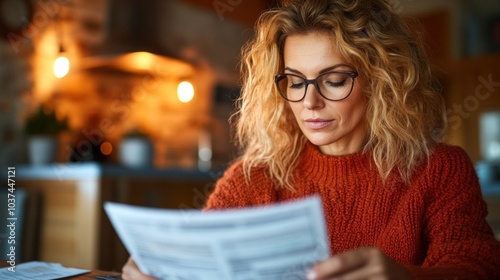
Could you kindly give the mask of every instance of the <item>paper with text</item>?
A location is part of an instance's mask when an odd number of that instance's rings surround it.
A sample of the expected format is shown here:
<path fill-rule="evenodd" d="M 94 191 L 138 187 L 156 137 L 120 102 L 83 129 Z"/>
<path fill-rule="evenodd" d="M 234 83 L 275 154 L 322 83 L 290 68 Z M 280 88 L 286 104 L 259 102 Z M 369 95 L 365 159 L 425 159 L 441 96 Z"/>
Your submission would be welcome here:
<path fill-rule="evenodd" d="M 106 202 L 104 207 L 115 229 L 128 251 L 142 271 L 159 279 L 219 280 L 224 279 L 239 280 L 262 279 L 304 279 L 309 268 L 315 263 L 328 257 L 329 251 L 321 202 L 317 196 L 298 201 L 282 203 L 270 206 L 240 209 L 202 212 L 195 210 L 175 210 L 157 209 Z"/>
<path fill-rule="evenodd" d="M 51 280 L 65 278 L 74 276 L 90 272 L 90 271 L 85 269 L 69 268 L 65 267 L 58 263 L 51 263 L 36 261 L 33 261 L 19 264 L 14 267 L 9 267 L 0 269 L 0 279 L 19 280 Z"/>

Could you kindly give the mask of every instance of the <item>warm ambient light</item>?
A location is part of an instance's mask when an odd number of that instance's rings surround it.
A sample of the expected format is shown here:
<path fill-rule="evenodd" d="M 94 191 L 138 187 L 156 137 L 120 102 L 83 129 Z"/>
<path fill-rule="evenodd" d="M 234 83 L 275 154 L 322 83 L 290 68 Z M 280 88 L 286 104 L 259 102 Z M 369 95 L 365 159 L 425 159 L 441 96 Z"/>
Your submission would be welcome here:
<path fill-rule="evenodd" d="M 55 60 L 54 65 L 54 73 L 55 77 L 60 78 L 61 78 L 67 75 L 69 71 L 70 65 L 69 60 L 66 56 L 62 55 L 59 55 L 57 59 Z"/>
<path fill-rule="evenodd" d="M 178 97 L 181 102 L 186 103 L 192 100 L 194 96 L 194 90 L 193 86 L 190 82 L 184 81 L 180 83 L 179 84 L 177 88 L 177 93 Z"/>
<path fill-rule="evenodd" d="M 136 53 L 131 53 L 127 55 L 128 60 L 129 59 L 133 66 L 137 67 L 138 69 L 147 71 L 153 69 L 153 67 L 155 63 L 155 55 L 152 54 L 147 52 L 134 52 Z"/>

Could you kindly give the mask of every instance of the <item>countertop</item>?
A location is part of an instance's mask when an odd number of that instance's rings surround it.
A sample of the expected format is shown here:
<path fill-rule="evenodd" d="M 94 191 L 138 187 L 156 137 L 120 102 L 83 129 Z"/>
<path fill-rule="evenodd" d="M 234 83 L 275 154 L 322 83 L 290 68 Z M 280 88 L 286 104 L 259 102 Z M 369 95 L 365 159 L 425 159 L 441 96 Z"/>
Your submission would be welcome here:
<path fill-rule="evenodd" d="M 27 165 L 16 167 L 16 177 L 23 179 L 46 179 L 69 180 L 96 180 L 105 177 L 147 178 L 192 179 L 210 179 L 215 180 L 221 176 L 223 172 L 214 170 L 206 171 L 201 171 L 197 169 L 189 169 L 173 168 L 163 169 L 152 167 L 148 167 L 132 168 L 114 164 L 103 164 L 88 162 L 84 163 L 75 163 L 57 164 L 37 166 Z"/>

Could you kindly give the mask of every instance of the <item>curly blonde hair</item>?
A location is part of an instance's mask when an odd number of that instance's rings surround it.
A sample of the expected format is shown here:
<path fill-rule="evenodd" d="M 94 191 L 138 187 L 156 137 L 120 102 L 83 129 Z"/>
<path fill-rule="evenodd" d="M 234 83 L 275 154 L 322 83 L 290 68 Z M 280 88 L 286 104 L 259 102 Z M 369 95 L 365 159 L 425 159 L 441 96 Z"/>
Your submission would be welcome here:
<path fill-rule="evenodd" d="M 280 7 L 264 12 L 257 23 L 255 38 L 244 47 L 242 65 L 243 80 L 242 93 L 238 103 L 236 138 L 242 151 L 241 158 L 247 180 L 253 167 L 265 167 L 278 186 L 293 189 L 293 178 L 292 173 L 307 140 L 300 130 L 286 101 L 280 97 L 274 84 L 274 75 L 283 71 L 283 48 L 287 36 L 294 34 L 307 34 L 313 32 L 325 32 L 331 35 L 342 58 L 355 67 L 363 84 L 368 103 L 365 120 L 369 131 L 363 151 L 370 152 L 384 182 L 392 172 L 397 171 L 403 182 L 410 183 L 411 175 L 423 159 L 428 158 L 435 143 L 442 141 L 446 128 L 446 115 L 444 103 L 423 47 L 410 31 L 407 21 L 397 14 L 386 0 L 296 0 L 283 3 Z"/>

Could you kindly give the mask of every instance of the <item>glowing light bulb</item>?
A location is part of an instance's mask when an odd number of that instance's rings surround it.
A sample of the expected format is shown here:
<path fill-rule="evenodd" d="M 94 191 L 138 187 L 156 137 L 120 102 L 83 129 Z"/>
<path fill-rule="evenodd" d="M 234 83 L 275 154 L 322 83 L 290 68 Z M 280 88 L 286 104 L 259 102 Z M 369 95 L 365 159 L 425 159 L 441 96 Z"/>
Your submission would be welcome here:
<path fill-rule="evenodd" d="M 177 88 L 177 93 L 178 97 L 181 102 L 186 103 L 192 100 L 194 96 L 194 90 L 193 86 L 190 82 L 184 81 L 180 83 L 179 84 Z"/>
<path fill-rule="evenodd" d="M 67 75 L 69 71 L 70 65 L 69 59 L 65 56 L 63 55 L 61 55 L 55 60 L 54 65 L 54 73 L 55 77 L 60 78 L 61 78 Z"/>

